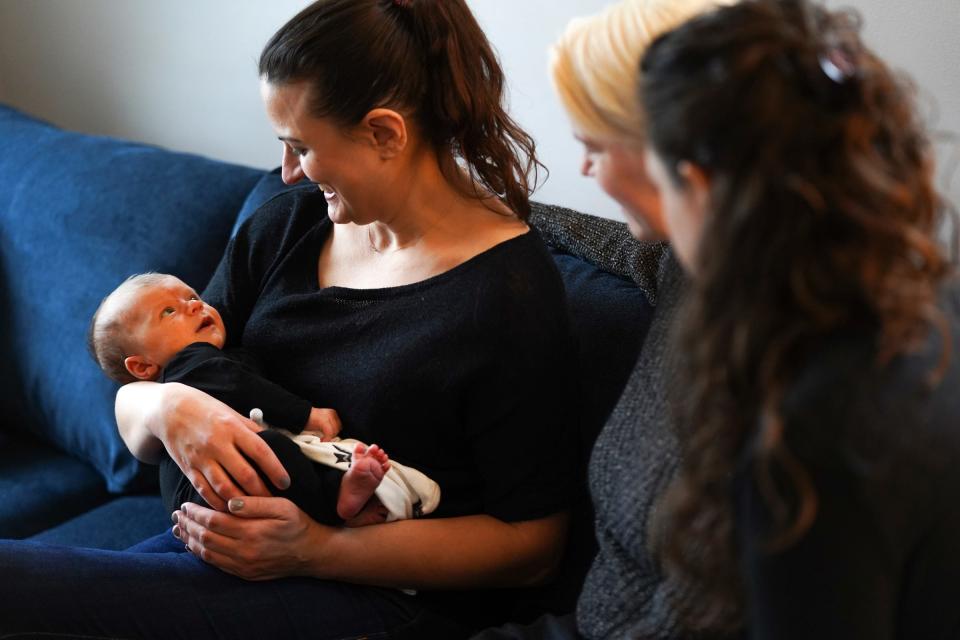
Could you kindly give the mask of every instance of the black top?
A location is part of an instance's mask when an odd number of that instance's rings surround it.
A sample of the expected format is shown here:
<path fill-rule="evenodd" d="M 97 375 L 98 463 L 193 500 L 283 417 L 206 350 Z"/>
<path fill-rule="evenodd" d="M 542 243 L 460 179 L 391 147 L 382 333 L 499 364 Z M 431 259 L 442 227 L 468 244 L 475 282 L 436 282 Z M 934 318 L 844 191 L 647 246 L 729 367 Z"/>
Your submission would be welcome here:
<path fill-rule="evenodd" d="M 198 342 L 188 346 L 176 354 L 167 364 L 161 377 L 161 382 L 180 382 L 202 390 L 223 402 L 244 416 L 248 416 L 254 407 L 263 411 L 265 421 L 271 426 L 298 433 L 305 427 L 312 407 L 308 401 L 287 391 L 263 377 L 255 360 L 246 350 L 238 348 L 221 350 L 208 343 Z"/>
<path fill-rule="evenodd" d="M 736 495 L 743 572 L 747 581 L 750 633 L 754 638 L 841 638 L 845 639 L 922 638 L 953 638 L 960 635 L 960 611 L 955 596 L 960 580 L 960 401 L 960 298 L 953 285 L 943 307 L 951 324 L 950 364 L 941 381 L 932 390 L 927 381 L 939 364 L 944 344 L 935 330 L 920 351 L 897 358 L 886 367 L 877 366 L 874 338 L 868 333 L 838 335 L 819 350 L 785 400 L 786 445 L 811 476 L 819 502 L 816 519 L 804 538 L 781 553 L 768 554 L 762 549 L 771 521 L 751 474 L 739 473 Z"/>
<path fill-rule="evenodd" d="M 273 198 L 240 227 L 203 296 L 220 310 L 227 329 L 228 347 L 240 343 L 257 357 L 267 378 L 316 405 L 336 409 L 344 425 L 340 436 L 379 444 L 395 459 L 422 471 L 439 483 L 443 497 L 434 517 L 485 513 L 509 522 L 544 517 L 565 508 L 575 414 L 567 388 L 572 360 L 563 286 L 552 259 L 535 231 L 510 239 L 444 273 L 413 285 L 365 290 L 318 286 L 318 255 L 332 224 L 325 215 L 326 203 L 320 191 L 295 191 Z"/>

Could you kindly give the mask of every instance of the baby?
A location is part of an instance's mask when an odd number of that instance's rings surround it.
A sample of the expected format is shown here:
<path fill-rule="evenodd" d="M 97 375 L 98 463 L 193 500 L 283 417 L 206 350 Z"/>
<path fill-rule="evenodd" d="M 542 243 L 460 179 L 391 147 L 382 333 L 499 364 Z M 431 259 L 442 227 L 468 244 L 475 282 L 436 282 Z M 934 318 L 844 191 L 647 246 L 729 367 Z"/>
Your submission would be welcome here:
<path fill-rule="evenodd" d="M 291 488 L 273 493 L 290 499 L 320 523 L 356 526 L 422 515 L 435 509 L 439 500 L 439 487 L 422 473 L 389 461 L 387 454 L 378 447 L 351 440 L 334 440 L 341 428 L 335 410 L 319 408 L 262 377 L 250 355 L 242 349 L 223 349 L 227 334 L 218 310 L 200 300 L 193 289 L 172 275 L 149 273 L 130 277 L 101 302 L 91 321 L 87 346 L 106 375 L 123 384 L 140 380 L 183 383 L 204 391 L 240 412 L 278 429 L 267 429 L 259 433 L 282 462 L 291 478 Z M 172 511 L 185 501 L 203 502 L 177 466 L 168 456 L 160 465 L 161 490 L 167 510 Z"/>

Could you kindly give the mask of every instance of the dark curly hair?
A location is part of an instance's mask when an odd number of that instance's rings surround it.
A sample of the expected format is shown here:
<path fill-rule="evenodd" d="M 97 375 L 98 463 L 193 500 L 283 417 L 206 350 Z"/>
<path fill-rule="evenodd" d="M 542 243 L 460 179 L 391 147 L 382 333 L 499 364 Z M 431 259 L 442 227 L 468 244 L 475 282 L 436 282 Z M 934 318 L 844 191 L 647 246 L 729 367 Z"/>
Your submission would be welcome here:
<path fill-rule="evenodd" d="M 390 107 L 408 115 L 440 155 L 440 165 L 451 183 L 461 188 L 461 180 L 456 179 L 457 164 L 446 158 L 458 158 L 473 180 L 464 193 L 483 200 L 492 193 L 524 220 L 530 213 L 529 196 L 536 184 L 539 164 L 534 140 L 508 115 L 503 105 L 505 77 L 493 49 L 464 0 L 318 0 L 301 11 L 274 34 L 261 53 L 258 72 L 267 82 L 280 84 L 303 81 L 310 82 L 313 114 L 348 126 L 358 124 L 372 108 Z"/>
<path fill-rule="evenodd" d="M 733 535 L 732 480 L 737 469 L 749 469 L 775 521 L 769 547 L 779 550 L 800 540 L 817 516 L 817 495 L 808 473 L 785 445 L 782 403 L 786 392 L 808 362 L 805 357 L 837 330 L 852 329 L 876 335 L 878 367 L 915 346 L 933 327 L 947 333 L 936 306 L 939 286 L 950 267 L 935 239 L 941 204 L 932 186 L 932 153 L 915 113 L 912 88 L 896 76 L 858 39 L 859 19 L 849 12 L 832 12 L 803 0 L 745 0 L 698 17 L 652 43 L 642 62 L 641 97 L 648 116 L 650 144 L 677 185 L 684 185 L 678 166 L 683 160 L 701 166 L 710 177 L 710 212 L 703 232 L 682 340 L 688 360 L 684 404 L 678 410 L 683 456 L 680 473 L 661 505 L 659 527 L 668 576 L 688 595 L 677 605 L 693 628 L 735 628 L 742 624 L 742 596 Z"/>

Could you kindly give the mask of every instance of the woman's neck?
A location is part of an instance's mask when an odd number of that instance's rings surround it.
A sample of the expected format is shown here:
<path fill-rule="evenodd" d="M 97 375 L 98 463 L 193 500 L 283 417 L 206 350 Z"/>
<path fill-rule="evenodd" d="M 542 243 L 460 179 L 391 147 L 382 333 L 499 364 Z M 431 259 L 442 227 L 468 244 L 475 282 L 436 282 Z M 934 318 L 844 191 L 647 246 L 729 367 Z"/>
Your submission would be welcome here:
<path fill-rule="evenodd" d="M 459 168 L 453 158 L 438 159 L 438 155 L 431 149 L 421 149 L 392 178 L 382 191 L 384 200 L 378 205 L 377 220 L 367 225 L 359 237 L 365 238 L 371 250 L 381 255 L 410 248 L 432 239 L 458 236 L 481 219 L 490 216 L 515 220 L 505 206 L 493 197 L 487 202 L 470 196 L 471 183 L 469 176 Z M 491 211 L 490 201 L 496 211 Z"/>

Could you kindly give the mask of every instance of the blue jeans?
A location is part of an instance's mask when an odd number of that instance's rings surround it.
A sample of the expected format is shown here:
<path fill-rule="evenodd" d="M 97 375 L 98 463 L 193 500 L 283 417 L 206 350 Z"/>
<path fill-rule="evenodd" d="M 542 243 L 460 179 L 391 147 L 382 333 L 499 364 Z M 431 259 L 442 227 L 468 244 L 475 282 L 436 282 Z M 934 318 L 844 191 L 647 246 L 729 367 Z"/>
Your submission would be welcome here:
<path fill-rule="evenodd" d="M 192 556 L 169 531 L 123 552 L 64 547 L 21 541 L 0 541 L 0 638 L 57 637 L 192 639 L 199 638 L 300 638 L 343 639 L 448 638 L 467 637 L 470 631 L 434 611 L 415 596 L 406 595 L 397 590 L 360 586 L 307 578 L 292 578 L 252 583 L 224 573 Z"/>

